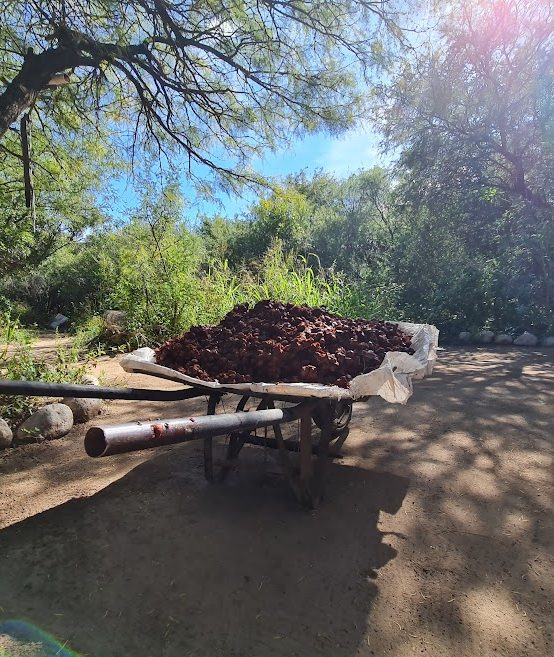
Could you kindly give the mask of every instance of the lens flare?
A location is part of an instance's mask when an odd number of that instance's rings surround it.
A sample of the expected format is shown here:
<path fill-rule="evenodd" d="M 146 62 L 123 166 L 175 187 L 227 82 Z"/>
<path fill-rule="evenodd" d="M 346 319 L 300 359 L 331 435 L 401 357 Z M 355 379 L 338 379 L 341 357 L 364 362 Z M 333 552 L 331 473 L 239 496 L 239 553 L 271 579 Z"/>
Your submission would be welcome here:
<path fill-rule="evenodd" d="M 54 637 L 38 627 L 27 621 L 16 619 L 0 621 L 0 657 L 17 657 L 23 653 L 32 657 L 80 657 L 78 653 L 67 646 L 67 642 L 60 642 Z"/>

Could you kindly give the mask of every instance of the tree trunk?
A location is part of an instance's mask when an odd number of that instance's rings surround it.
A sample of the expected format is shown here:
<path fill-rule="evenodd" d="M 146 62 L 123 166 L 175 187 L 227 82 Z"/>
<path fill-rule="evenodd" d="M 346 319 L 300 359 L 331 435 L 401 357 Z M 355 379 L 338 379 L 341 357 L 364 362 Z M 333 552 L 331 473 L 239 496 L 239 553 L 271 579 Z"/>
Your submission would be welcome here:
<path fill-rule="evenodd" d="M 54 75 L 82 63 L 83 58 L 81 54 L 70 48 L 59 47 L 49 49 L 37 55 L 30 50 L 26 56 L 20 71 L 8 85 L 5 90 L 0 96 L 0 139 L 23 112 L 31 107 L 42 90 L 47 87 L 48 83 Z"/>

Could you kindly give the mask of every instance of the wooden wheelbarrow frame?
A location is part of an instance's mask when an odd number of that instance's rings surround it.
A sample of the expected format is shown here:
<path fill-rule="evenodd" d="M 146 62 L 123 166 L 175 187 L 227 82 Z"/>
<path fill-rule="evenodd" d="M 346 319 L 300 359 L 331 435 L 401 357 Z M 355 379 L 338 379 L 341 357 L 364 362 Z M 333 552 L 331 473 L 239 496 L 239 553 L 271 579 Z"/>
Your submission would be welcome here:
<path fill-rule="evenodd" d="M 339 400 L 250 392 L 240 398 L 234 413 L 216 413 L 217 407 L 223 396 L 229 394 L 236 395 L 236 391 L 198 386 L 191 386 L 172 391 L 75 385 L 20 381 L 0 381 L 0 394 L 18 396 L 72 397 L 160 401 L 175 401 L 207 396 L 207 414 L 203 416 L 106 426 L 92 426 L 87 431 L 84 445 L 87 453 L 93 458 L 199 439 L 203 440 L 204 473 L 208 482 L 223 482 L 236 463 L 243 446 L 248 443 L 278 450 L 282 470 L 293 492 L 300 503 L 310 508 L 316 507 L 323 497 L 329 460 L 337 457 L 347 436 L 352 412 L 352 398 Z M 225 458 L 221 464 L 214 464 L 213 437 L 229 435 Z M 296 420 L 300 422 L 299 440 L 284 438 L 281 425 Z M 256 429 L 269 426 L 275 434 L 273 438 L 257 436 Z M 258 400 L 256 411 L 247 411 L 246 406 L 251 398 Z M 292 462 L 291 452 L 299 452 L 299 468 Z M 285 408 L 276 408 L 276 402 L 287 402 Z M 314 436 L 314 424 L 319 430 L 319 437 Z M 213 465 L 220 465 L 217 473 Z"/>

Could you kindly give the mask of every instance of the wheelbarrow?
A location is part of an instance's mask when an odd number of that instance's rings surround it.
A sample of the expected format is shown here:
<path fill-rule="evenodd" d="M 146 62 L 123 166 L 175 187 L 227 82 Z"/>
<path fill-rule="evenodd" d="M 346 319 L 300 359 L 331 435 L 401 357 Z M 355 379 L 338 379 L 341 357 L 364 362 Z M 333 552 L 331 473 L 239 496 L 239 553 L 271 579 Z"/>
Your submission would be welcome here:
<path fill-rule="evenodd" d="M 283 472 L 294 494 L 300 503 L 310 508 L 317 507 L 324 493 L 327 465 L 330 459 L 339 457 L 342 446 L 348 435 L 348 427 L 352 413 L 352 398 L 335 399 L 253 392 L 241 396 L 234 412 L 215 413 L 224 395 L 236 394 L 236 390 L 220 387 L 216 390 L 198 384 L 171 391 L 151 389 L 117 388 L 83 385 L 59 384 L 23 381 L 0 381 L 0 394 L 9 395 L 114 399 L 141 401 L 177 401 L 201 397 L 207 397 L 207 414 L 202 416 L 105 426 L 91 426 L 85 435 L 84 447 L 87 454 L 95 458 L 195 440 L 203 440 L 204 475 L 209 482 L 222 482 L 236 465 L 242 446 L 248 444 L 277 450 Z M 214 462 L 213 438 L 217 436 L 228 436 L 225 458 L 220 462 Z M 298 420 L 300 427 L 298 439 L 283 437 L 282 425 Z M 272 429 L 273 436 L 259 435 L 258 429 Z M 299 453 L 298 466 L 291 457 L 293 452 Z M 255 410 L 248 410 L 247 405 L 254 400 L 256 406 Z M 286 403 L 282 408 L 276 406 L 276 402 Z"/>
<path fill-rule="evenodd" d="M 412 393 L 412 382 L 432 372 L 438 344 L 438 330 L 433 326 L 422 324 L 399 323 L 400 328 L 412 336 L 413 355 L 397 352 L 388 352 L 378 369 L 354 378 L 347 389 L 317 384 L 263 383 L 221 385 L 217 382 L 205 382 L 156 364 L 153 350 L 144 348 L 124 357 L 120 363 L 126 371 L 156 376 L 180 383 L 184 387 L 173 391 L 148 389 L 114 388 L 20 381 L 0 381 L 0 394 L 13 395 L 160 401 L 176 401 L 206 396 L 208 413 L 204 416 L 130 423 L 106 427 L 94 426 L 87 431 L 84 444 L 87 454 L 93 458 L 194 440 L 203 440 L 204 470 L 208 482 L 223 481 L 234 466 L 244 445 L 248 444 L 276 449 L 285 475 L 298 501 L 311 508 L 317 506 L 323 496 L 327 466 L 331 458 L 336 458 L 348 435 L 353 401 L 361 401 L 372 395 L 378 395 L 392 403 L 406 403 Z M 214 463 L 213 437 L 228 435 L 226 455 L 221 463 Z M 216 413 L 218 404 L 225 395 L 240 396 L 234 413 Z M 282 425 L 299 420 L 300 428 L 298 440 L 283 437 Z M 255 410 L 248 410 L 247 405 L 253 399 L 256 404 Z M 291 452 L 299 452 L 299 459 L 291 460 Z M 267 427 L 273 431 L 273 437 L 267 437 Z M 276 402 L 287 403 L 286 407 L 278 408 Z M 258 435 L 257 429 L 265 429 L 264 436 Z M 314 436 L 314 425 L 319 431 Z"/>

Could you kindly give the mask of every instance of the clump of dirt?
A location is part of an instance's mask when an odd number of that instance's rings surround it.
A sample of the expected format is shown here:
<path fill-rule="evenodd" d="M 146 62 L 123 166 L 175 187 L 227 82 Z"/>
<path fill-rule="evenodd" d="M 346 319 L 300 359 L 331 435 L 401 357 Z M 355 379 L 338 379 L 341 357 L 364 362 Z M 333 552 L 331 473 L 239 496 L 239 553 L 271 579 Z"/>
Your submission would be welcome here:
<path fill-rule="evenodd" d="M 216 326 L 195 326 L 184 335 L 168 341 L 156 351 L 157 363 L 202 380 L 217 380 L 221 383 L 241 383 L 257 381 L 274 382 L 316 382 L 347 387 L 352 377 L 378 369 L 387 351 L 401 351 L 413 354 L 410 336 L 402 332 L 396 323 L 344 318 L 320 308 L 269 301 L 260 301 L 251 309 L 244 305 L 238 305 Z"/>

